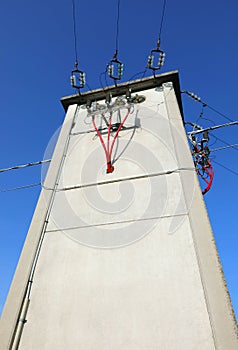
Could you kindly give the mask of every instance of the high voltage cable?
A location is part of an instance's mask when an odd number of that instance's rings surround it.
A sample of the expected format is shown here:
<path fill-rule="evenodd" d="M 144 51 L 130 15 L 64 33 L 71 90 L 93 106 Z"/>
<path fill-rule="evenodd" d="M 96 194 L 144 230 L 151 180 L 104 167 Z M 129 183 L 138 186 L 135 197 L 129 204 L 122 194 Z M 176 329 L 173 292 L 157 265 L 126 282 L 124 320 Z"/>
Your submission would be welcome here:
<path fill-rule="evenodd" d="M 234 147 L 238 146 L 238 144 L 232 144 L 234 145 L 229 145 L 222 147 L 217 148 L 215 149 L 211 149 L 210 152 L 213 152 L 222 150 L 230 148 L 234 148 L 234 149 L 238 150 L 238 149 Z"/>
<path fill-rule="evenodd" d="M 116 24 L 115 45 L 115 51 L 113 55 L 113 57 L 107 65 L 105 71 L 106 72 L 101 73 L 99 77 L 100 83 L 103 90 L 104 90 L 103 85 L 101 80 L 101 76 L 104 75 L 106 81 L 106 75 L 108 74 L 110 78 L 114 81 L 115 86 L 117 86 L 117 81 L 121 80 L 121 79 L 123 75 L 124 65 L 118 58 L 119 42 L 119 35 L 120 15 L 120 0 L 117 0 L 117 7 Z"/>
<path fill-rule="evenodd" d="M 13 170 L 21 169 L 38 165 L 50 162 L 51 160 L 52 159 L 48 159 L 46 160 L 35 162 L 29 163 L 21 165 L 19 165 L 7 168 L 0 169 L 0 173 L 1 173 Z M 4 189 L 0 189 L 0 193 L 8 192 L 13 191 L 24 189 L 26 189 L 39 186 L 41 185 L 41 182 L 37 182 L 39 183 L 35 183 L 21 186 L 12 188 Z"/>
<path fill-rule="evenodd" d="M 163 8 L 162 13 L 160 26 L 159 35 L 159 40 L 161 40 L 161 36 L 163 25 L 165 13 L 166 4 L 166 0 L 164 0 L 163 4 Z"/>
<path fill-rule="evenodd" d="M 0 193 L 8 192 L 13 191 L 24 189 L 26 189 L 39 186 L 41 185 L 41 182 L 37 183 L 35 183 L 27 185 L 25 185 L 13 188 L 4 189 L 0 189 Z"/>
<path fill-rule="evenodd" d="M 151 50 L 151 52 L 148 58 L 147 65 L 143 71 L 135 73 L 129 80 L 130 81 L 138 75 L 142 75 L 141 79 L 143 79 L 146 73 L 147 69 L 152 69 L 154 77 L 155 77 L 155 71 L 159 69 L 163 66 L 164 62 L 164 59 L 165 55 L 164 51 L 160 49 L 161 38 L 164 20 L 165 15 L 166 3 L 168 1 L 164 0 L 163 1 L 163 5 L 161 17 L 159 32 L 159 35 L 157 43 L 157 48 L 153 50 Z M 153 66 L 154 56 L 155 51 L 158 55 L 159 53 L 159 59 L 158 64 L 157 66 Z M 119 4 L 119 0 L 118 1 L 118 6 Z"/>
<path fill-rule="evenodd" d="M 217 141 L 218 140 L 224 144 L 228 146 L 230 146 L 230 144 L 222 139 L 218 137 L 213 134 L 211 134 L 213 138 L 214 137 Z M 236 150 L 238 151 L 238 147 L 237 149 L 235 145 L 232 145 L 231 147 Z"/>
<path fill-rule="evenodd" d="M 213 161 L 213 162 L 222 167 L 228 171 L 234 174 L 234 175 L 238 175 L 238 173 L 235 171 L 229 168 L 214 160 Z"/>
<path fill-rule="evenodd" d="M 36 162 L 29 163 L 21 165 L 14 166 L 6 168 L 0 169 L 0 173 L 1 173 L 13 170 L 25 168 L 34 166 L 39 165 L 45 163 L 47 163 L 51 161 L 51 159 L 49 159 L 45 160 Z"/>
<path fill-rule="evenodd" d="M 115 42 L 116 54 L 118 51 L 119 35 L 119 31 L 120 17 L 120 0 L 118 0 L 117 5 L 117 15 L 116 30 L 116 38 Z"/>
<path fill-rule="evenodd" d="M 207 107 L 224 118 L 229 121 L 232 122 L 234 122 L 234 120 L 230 118 L 226 115 L 223 113 L 219 111 L 213 107 L 209 105 L 203 101 L 202 101 L 200 97 L 199 97 L 193 93 L 186 90 L 182 90 L 184 91 L 181 91 L 181 93 L 185 93 L 186 94 L 194 100 L 202 104 L 204 106 L 202 107 Z"/>
<path fill-rule="evenodd" d="M 232 120 L 232 119 L 228 117 L 224 114 L 220 112 L 216 109 L 207 104 L 205 105 L 210 109 L 224 118 L 231 122 L 234 122 L 234 120 Z"/>
<path fill-rule="evenodd" d="M 72 0 L 72 9 L 73 23 L 73 27 L 74 41 L 75 57 L 75 61 L 78 62 L 78 56 L 77 43 L 77 39 L 76 22 L 76 15 L 75 0 Z"/>
<path fill-rule="evenodd" d="M 86 76 L 85 72 L 79 69 L 78 66 L 78 56 L 77 39 L 76 20 L 76 13 L 75 0 L 72 0 L 72 7 L 73 27 L 74 43 L 75 55 L 75 59 L 74 68 L 71 72 L 70 81 L 72 87 L 76 89 L 79 94 L 80 94 L 80 89 L 84 88 L 86 83 Z"/>

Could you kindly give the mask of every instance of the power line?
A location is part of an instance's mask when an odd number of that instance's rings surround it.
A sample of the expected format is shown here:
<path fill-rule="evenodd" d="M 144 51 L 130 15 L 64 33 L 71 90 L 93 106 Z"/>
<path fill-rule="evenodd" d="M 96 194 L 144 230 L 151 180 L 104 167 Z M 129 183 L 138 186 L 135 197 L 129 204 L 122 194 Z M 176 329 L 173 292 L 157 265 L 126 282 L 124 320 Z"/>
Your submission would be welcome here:
<path fill-rule="evenodd" d="M 26 189 L 39 186 L 41 185 L 41 182 L 37 183 L 35 183 L 31 184 L 18 187 L 5 189 L 0 189 L 0 193 L 8 192 L 13 191 L 24 189 Z"/>
<path fill-rule="evenodd" d="M 238 149 L 234 147 L 238 146 L 238 144 L 232 144 L 234 145 L 229 145 L 222 147 L 217 148 L 215 149 L 211 149 L 210 152 L 213 152 L 222 150 L 230 148 L 235 148 L 237 151 Z"/>
<path fill-rule="evenodd" d="M 166 0 L 164 0 L 163 4 L 163 8 L 162 13 L 160 26 L 159 35 L 159 40 L 161 40 L 161 36 L 164 19 L 165 13 L 166 4 Z"/>
<path fill-rule="evenodd" d="M 207 107 L 213 111 L 221 116 L 227 120 L 231 122 L 234 122 L 234 120 L 233 120 L 224 114 L 220 112 L 216 109 L 207 104 L 206 105 Z"/>
<path fill-rule="evenodd" d="M 230 118 L 226 115 L 223 113 L 219 111 L 213 107 L 209 105 L 203 101 L 202 101 L 200 97 L 199 97 L 193 93 L 186 90 L 182 90 L 184 91 L 181 91 L 181 93 L 185 93 L 186 94 L 194 100 L 202 104 L 204 106 L 202 107 L 207 107 L 224 118 L 229 121 L 232 122 L 234 122 L 234 120 Z"/>
<path fill-rule="evenodd" d="M 119 36 L 119 32 L 120 16 L 120 0 L 118 0 L 117 5 L 117 15 L 116 30 L 116 38 L 115 43 L 116 53 L 118 53 L 118 48 Z"/>
<path fill-rule="evenodd" d="M 116 27 L 115 46 L 115 51 L 113 55 L 113 57 L 107 65 L 106 70 L 106 74 L 107 72 L 109 76 L 114 82 L 115 86 L 117 86 L 117 81 L 121 80 L 121 79 L 123 75 L 124 68 L 124 64 L 118 59 L 119 36 L 120 15 L 120 0 L 118 0 L 117 3 L 117 14 Z"/>
<path fill-rule="evenodd" d="M 230 146 L 230 144 L 222 139 L 212 134 L 211 133 L 212 137 L 213 137 L 217 140 L 218 140 L 224 144 L 228 146 Z M 235 147 L 235 145 L 232 145 L 232 148 L 238 151 L 238 148 Z"/>
<path fill-rule="evenodd" d="M 45 160 L 36 162 L 29 163 L 21 165 L 18 165 L 7 168 L 0 169 L 0 173 L 1 173 L 13 170 L 25 168 L 34 166 L 39 165 L 45 163 L 47 163 L 51 161 L 51 159 L 49 159 Z"/>
<path fill-rule="evenodd" d="M 165 14 L 166 4 L 166 0 L 164 0 L 163 3 L 163 7 L 162 11 L 160 24 L 159 35 L 157 43 L 157 48 L 152 50 L 148 58 L 147 65 L 144 70 L 133 75 L 129 80 L 130 81 L 138 75 L 142 74 L 141 78 L 139 79 L 143 79 L 146 74 L 147 69 L 152 69 L 154 77 L 155 77 L 155 71 L 160 69 L 163 66 L 164 62 L 165 55 L 164 51 L 160 50 L 161 36 L 163 25 Z M 156 66 L 153 65 L 154 59 L 155 59 L 154 54 L 159 54 L 158 65 Z"/>
<path fill-rule="evenodd" d="M 75 55 L 75 59 L 74 68 L 71 72 L 70 81 L 72 87 L 76 89 L 79 94 L 80 94 L 80 89 L 84 88 L 86 83 L 86 75 L 84 71 L 78 69 L 78 55 L 77 40 L 76 21 L 75 0 L 72 0 L 72 9 L 73 25 L 74 43 Z"/>
<path fill-rule="evenodd" d="M 77 40 L 76 23 L 76 15 L 75 0 L 72 0 L 72 10 L 73 22 L 73 26 L 74 42 L 75 57 L 75 61 L 77 64 L 78 60 L 78 55 L 77 44 Z"/>
<path fill-rule="evenodd" d="M 234 174 L 234 175 L 238 175 L 238 173 L 235 171 L 229 168 L 214 160 L 213 161 L 213 162 L 225 169 L 230 172 Z"/>

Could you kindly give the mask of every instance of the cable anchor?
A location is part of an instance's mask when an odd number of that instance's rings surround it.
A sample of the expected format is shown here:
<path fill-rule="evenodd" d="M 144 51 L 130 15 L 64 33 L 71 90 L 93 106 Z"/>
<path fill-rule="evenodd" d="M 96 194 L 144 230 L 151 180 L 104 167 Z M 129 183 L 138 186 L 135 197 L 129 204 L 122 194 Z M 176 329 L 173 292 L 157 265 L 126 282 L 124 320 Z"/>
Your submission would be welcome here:
<path fill-rule="evenodd" d="M 160 69 L 164 64 L 165 57 L 165 53 L 164 51 L 160 49 L 160 40 L 159 38 L 157 42 L 157 46 L 156 48 L 151 50 L 149 57 L 148 55 L 147 68 L 148 68 L 154 71 L 154 72 Z M 154 65 L 154 62 L 156 58 L 157 56 L 157 65 Z"/>
<path fill-rule="evenodd" d="M 78 61 L 76 61 L 74 70 L 71 71 L 71 76 L 70 78 L 71 86 L 79 91 L 85 86 L 86 82 L 86 75 L 83 71 L 78 69 Z"/>

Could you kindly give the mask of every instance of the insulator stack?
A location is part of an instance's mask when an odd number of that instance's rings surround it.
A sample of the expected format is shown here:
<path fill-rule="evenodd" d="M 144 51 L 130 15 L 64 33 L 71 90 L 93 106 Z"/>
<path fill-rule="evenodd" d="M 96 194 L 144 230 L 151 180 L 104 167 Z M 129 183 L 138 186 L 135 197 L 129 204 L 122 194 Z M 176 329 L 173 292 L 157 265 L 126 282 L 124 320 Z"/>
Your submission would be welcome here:
<path fill-rule="evenodd" d="M 188 91 L 187 93 L 190 97 L 199 102 L 201 101 L 201 98 L 197 96 L 197 95 L 193 93 Z"/>
<path fill-rule="evenodd" d="M 77 68 L 78 66 L 78 62 L 76 61 L 75 65 L 75 69 L 73 70 L 70 78 L 71 86 L 76 89 L 79 90 L 85 86 L 86 82 L 86 76 L 85 72 L 82 71 Z"/>
<path fill-rule="evenodd" d="M 114 68 L 113 64 L 109 64 L 108 67 L 108 74 L 110 77 L 113 76 L 114 72 Z"/>
<path fill-rule="evenodd" d="M 80 79 L 80 85 L 83 85 L 84 86 L 86 82 L 86 74 L 84 72 L 80 72 L 80 76 L 79 81 Z"/>
<path fill-rule="evenodd" d="M 125 64 L 121 63 L 119 64 L 118 65 L 118 77 L 120 77 L 121 78 L 123 74 L 124 70 L 124 65 Z"/>
<path fill-rule="evenodd" d="M 147 64 L 147 68 L 148 68 L 154 71 L 159 70 L 164 64 L 165 59 L 165 55 L 164 51 L 160 50 L 158 46 L 156 49 L 151 50 L 151 52 L 149 56 L 148 57 Z M 153 64 L 156 58 L 157 57 L 158 57 L 157 66 Z"/>
<path fill-rule="evenodd" d="M 158 67 L 162 67 L 164 65 L 165 57 L 165 53 L 163 52 L 161 52 L 158 63 Z"/>
<path fill-rule="evenodd" d="M 154 56 L 153 55 L 149 55 L 148 57 L 147 66 L 149 68 L 151 68 L 153 64 L 154 58 Z"/>
<path fill-rule="evenodd" d="M 107 72 L 110 78 L 111 78 L 115 81 L 120 80 L 122 78 L 124 70 L 124 64 L 116 58 L 113 58 L 108 65 Z"/>
<path fill-rule="evenodd" d="M 76 76 L 75 75 L 71 75 L 70 80 L 71 85 L 73 88 L 76 84 Z"/>

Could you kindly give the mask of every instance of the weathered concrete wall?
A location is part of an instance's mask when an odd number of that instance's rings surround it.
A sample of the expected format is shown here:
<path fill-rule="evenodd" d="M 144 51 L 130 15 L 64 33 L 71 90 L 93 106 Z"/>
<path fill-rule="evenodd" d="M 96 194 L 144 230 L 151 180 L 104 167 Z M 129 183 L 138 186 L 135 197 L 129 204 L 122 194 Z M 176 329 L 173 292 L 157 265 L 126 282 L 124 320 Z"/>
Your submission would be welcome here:
<path fill-rule="evenodd" d="M 44 233 L 30 292 L 30 301 L 19 345 L 20 350 L 82 349 L 86 350 L 107 349 L 140 349 L 187 350 L 238 349 L 235 327 L 231 306 L 224 283 L 208 218 L 195 172 L 172 85 L 168 83 L 159 88 L 139 92 L 147 98 L 144 102 L 131 106 L 130 114 L 114 147 L 115 169 L 112 174 L 106 174 L 105 154 L 85 108 L 72 107 L 68 112 L 39 204 L 51 209 L 42 217 L 42 210 L 38 208 L 33 219 L 35 232 Z M 3 315 L 8 315 L 14 308 L 11 301 L 14 295 L 14 285 Z M 127 112 L 126 107 L 112 113 L 122 120 Z M 22 258 L 29 252 L 36 253 L 28 243 Z M 102 119 L 96 115 L 95 120 L 99 125 Z M 48 222 L 42 232 L 44 218 Z M 58 190 L 52 190 L 56 181 Z M 107 130 L 103 136 L 107 141 Z M 29 235 L 34 236 L 33 230 Z"/>

